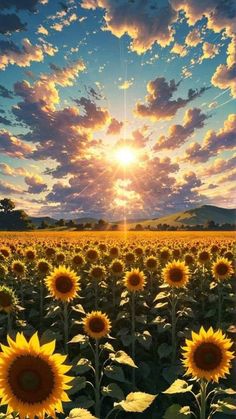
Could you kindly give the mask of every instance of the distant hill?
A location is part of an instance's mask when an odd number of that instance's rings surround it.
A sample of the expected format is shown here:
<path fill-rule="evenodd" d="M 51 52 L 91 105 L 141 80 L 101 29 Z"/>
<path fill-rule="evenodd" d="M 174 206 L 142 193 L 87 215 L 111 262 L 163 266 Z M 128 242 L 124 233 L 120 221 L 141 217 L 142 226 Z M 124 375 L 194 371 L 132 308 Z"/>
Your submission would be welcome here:
<path fill-rule="evenodd" d="M 43 221 L 49 225 L 54 225 L 57 220 L 58 219 L 56 219 L 49 217 L 45 216 L 47 217 L 33 217 L 29 216 L 29 220 L 37 227 L 39 227 Z"/>
<path fill-rule="evenodd" d="M 183 223 L 183 225 L 194 226 L 198 224 L 204 225 L 209 221 L 213 221 L 218 224 L 226 224 L 224 223 L 235 224 L 236 222 L 236 209 L 229 209 L 221 208 L 216 206 L 208 205 L 203 205 L 201 207 L 172 214 L 162 217 L 139 222 L 143 227 L 147 227 L 149 225 L 153 228 L 160 224 L 167 224 L 174 227 L 180 227 Z M 136 223 L 130 223 L 129 226 L 131 228 L 135 227 Z"/>

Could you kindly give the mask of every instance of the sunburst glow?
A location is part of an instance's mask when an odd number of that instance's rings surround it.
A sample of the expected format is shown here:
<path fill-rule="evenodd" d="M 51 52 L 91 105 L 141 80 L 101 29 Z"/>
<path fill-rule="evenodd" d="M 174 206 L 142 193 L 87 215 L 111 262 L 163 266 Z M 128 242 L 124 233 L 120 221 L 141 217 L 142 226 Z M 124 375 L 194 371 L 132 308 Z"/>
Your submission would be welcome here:
<path fill-rule="evenodd" d="M 128 166 L 136 161 L 137 157 L 134 149 L 133 149 L 129 147 L 124 147 L 120 148 L 116 151 L 115 156 L 116 160 L 123 166 Z"/>

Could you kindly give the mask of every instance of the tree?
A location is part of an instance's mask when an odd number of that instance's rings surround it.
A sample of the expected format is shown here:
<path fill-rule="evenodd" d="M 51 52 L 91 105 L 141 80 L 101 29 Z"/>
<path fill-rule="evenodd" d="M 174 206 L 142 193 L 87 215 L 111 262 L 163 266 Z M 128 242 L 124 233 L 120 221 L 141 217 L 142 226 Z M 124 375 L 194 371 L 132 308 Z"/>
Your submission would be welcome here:
<path fill-rule="evenodd" d="M 0 201 L 0 210 L 4 212 L 6 214 L 8 214 L 14 210 L 15 206 L 14 202 L 11 199 L 5 198 L 1 200 Z"/>

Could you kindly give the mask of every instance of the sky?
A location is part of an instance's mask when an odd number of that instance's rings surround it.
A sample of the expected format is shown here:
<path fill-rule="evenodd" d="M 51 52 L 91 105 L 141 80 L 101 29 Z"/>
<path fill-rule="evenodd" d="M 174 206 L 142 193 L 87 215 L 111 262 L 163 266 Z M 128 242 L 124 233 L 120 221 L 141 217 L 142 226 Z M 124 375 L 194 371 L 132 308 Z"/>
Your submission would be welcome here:
<path fill-rule="evenodd" d="M 88 216 L 113 220 L 124 217 L 152 218 L 204 205 L 215 205 L 227 208 L 235 208 L 236 152 L 236 116 L 235 112 L 236 80 L 236 2 L 232 0 L 0 0 L 0 198 L 11 198 L 19 208 L 34 216 L 51 216 L 57 218 L 72 218 Z"/>

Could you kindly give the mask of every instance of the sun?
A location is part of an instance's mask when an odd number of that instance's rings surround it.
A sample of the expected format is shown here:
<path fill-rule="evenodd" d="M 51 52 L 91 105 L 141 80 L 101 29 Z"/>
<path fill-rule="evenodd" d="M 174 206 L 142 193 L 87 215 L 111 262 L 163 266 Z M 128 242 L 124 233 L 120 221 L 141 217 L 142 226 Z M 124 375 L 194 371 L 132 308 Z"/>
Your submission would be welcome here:
<path fill-rule="evenodd" d="M 136 161 L 136 154 L 134 150 L 132 148 L 128 147 L 121 147 L 123 148 L 119 148 L 115 153 L 115 157 L 119 164 L 123 166 L 128 166 Z"/>

